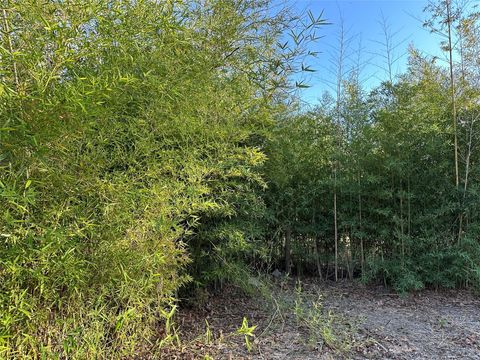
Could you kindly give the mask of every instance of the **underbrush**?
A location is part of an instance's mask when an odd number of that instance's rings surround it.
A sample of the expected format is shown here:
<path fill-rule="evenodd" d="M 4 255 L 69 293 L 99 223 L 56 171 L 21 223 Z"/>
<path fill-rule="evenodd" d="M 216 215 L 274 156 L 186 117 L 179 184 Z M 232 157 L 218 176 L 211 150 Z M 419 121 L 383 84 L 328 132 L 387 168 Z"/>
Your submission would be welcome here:
<path fill-rule="evenodd" d="M 305 341 L 310 348 L 320 351 L 325 347 L 329 348 L 339 355 L 346 355 L 352 350 L 355 341 L 354 336 L 357 330 L 355 320 L 347 318 L 329 309 L 325 309 L 322 295 L 320 292 L 310 293 L 305 293 L 302 289 L 302 285 L 299 280 L 295 287 L 295 296 L 293 312 L 296 320 L 299 325 L 307 330 L 308 337 Z"/>
<path fill-rule="evenodd" d="M 313 354 L 332 354 L 339 358 L 347 358 L 361 345 L 357 337 L 358 321 L 338 313 L 326 307 L 320 289 L 313 287 L 304 290 L 300 281 L 296 282 L 288 277 L 273 279 L 261 274 L 257 276 L 245 271 L 241 280 L 236 285 L 228 284 L 222 289 L 201 292 L 202 302 L 192 302 L 189 308 L 185 308 L 174 318 L 179 324 L 176 330 L 180 338 L 170 342 L 163 350 L 164 355 L 214 359 L 229 356 L 234 357 L 260 356 L 274 349 L 277 342 L 280 350 L 292 348 L 293 343 L 278 342 L 286 332 L 296 339 L 298 348 Z M 186 328 L 180 326 L 186 320 Z"/>
<path fill-rule="evenodd" d="M 235 67 L 242 65 L 241 56 L 224 59 L 230 44 L 244 41 L 248 32 L 243 26 L 257 5 L 249 4 L 240 9 L 231 4 L 219 6 L 216 0 L 207 5 L 219 9 L 211 12 L 181 2 L 119 1 L 39 2 L 35 0 L 11 2 L 3 14 L 0 54 L 2 61 L 2 82 L 0 86 L 0 317 L 0 358 L 128 358 L 166 344 L 160 331 L 167 326 L 167 316 L 175 303 L 178 289 L 192 279 L 185 266 L 205 255 L 204 243 L 238 242 L 235 229 L 225 227 L 202 238 L 198 229 L 210 219 L 226 222 L 237 215 L 243 203 L 259 198 L 254 189 L 263 183 L 257 169 L 265 159 L 253 137 L 271 122 L 270 103 L 258 96 L 258 88 L 246 75 L 236 73 Z M 197 30 L 205 24 L 212 27 L 207 33 Z M 255 18 L 255 25 L 267 27 L 262 19 Z M 260 56 L 251 48 L 249 60 Z M 15 31 L 4 31 L 5 23 Z"/>

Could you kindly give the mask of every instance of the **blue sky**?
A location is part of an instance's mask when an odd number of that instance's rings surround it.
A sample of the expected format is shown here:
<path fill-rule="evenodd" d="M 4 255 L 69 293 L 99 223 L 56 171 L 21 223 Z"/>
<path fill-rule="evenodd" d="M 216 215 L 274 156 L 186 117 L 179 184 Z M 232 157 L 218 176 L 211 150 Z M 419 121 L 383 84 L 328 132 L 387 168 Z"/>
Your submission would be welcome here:
<path fill-rule="evenodd" d="M 317 71 L 307 79 L 310 88 L 302 91 L 301 99 L 311 104 L 315 103 L 324 91 L 329 90 L 334 79 L 331 61 L 335 56 L 335 49 L 338 44 L 338 33 L 342 17 L 349 42 L 348 58 L 350 59 L 350 66 L 358 62 L 357 57 L 360 40 L 362 48 L 360 62 L 364 65 L 361 74 L 361 79 L 365 88 L 369 89 L 380 83 L 380 79 L 386 79 L 387 75 L 384 69 L 386 62 L 378 53 L 383 53 L 383 47 L 377 42 L 384 42 L 385 38 L 382 29 L 381 20 L 383 16 L 390 32 L 394 49 L 394 58 L 399 58 L 393 69 L 393 73 L 401 73 L 406 69 L 408 45 L 411 44 L 426 53 L 444 58 L 439 49 L 440 39 L 423 28 L 421 20 L 427 18 L 422 9 L 428 4 L 427 0 L 310 0 L 292 0 L 288 2 L 299 10 L 310 9 L 314 15 L 319 15 L 323 11 L 323 17 L 333 24 L 324 26 L 321 30 L 322 37 L 314 46 L 319 53 L 318 58 L 310 62 Z"/>

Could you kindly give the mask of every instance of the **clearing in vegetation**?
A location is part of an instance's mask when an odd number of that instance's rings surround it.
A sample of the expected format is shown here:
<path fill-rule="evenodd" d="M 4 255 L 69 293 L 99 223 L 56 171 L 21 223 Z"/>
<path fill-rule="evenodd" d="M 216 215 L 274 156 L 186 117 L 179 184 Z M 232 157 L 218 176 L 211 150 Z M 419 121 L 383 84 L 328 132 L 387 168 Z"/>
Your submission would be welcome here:
<path fill-rule="evenodd" d="M 181 345 L 171 350 L 165 358 L 180 359 L 202 359 L 207 355 L 217 359 L 420 359 L 480 359 L 480 315 L 478 311 L 480 303 L 477 295 L 465 290 L 424 291 L 401 296 L 382 287 L 367 286 L 347 281 L 320 283 L 315 279 L 304 279 L 300 291 L 299 283 L 291 280 L 275 284 L 269 301 L 255 299 L 234 288 L 228 288 L 212 296 L 201 306 L 181 311 L 176 319 L 182 341 Z M 256 326 L 251 342 L 253 346 L 249 352 L 242 338 L 237 332 L 245 316 L 249 323 Z M 207 342 L 207 328 L 210 334 Z"/>

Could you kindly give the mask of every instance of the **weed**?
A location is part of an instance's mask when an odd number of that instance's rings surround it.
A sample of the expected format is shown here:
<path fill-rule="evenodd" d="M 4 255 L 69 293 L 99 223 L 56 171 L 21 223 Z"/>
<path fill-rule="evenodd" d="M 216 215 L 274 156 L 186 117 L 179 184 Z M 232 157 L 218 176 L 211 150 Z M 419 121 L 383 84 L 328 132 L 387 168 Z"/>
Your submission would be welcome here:
<path fill-rule="evenodd" d="M 174 317 L 177 309 L 177 305 L 172 305 L 171 310 L 167 311 L 163 309 L 160 309 L 160 313 L 165 320 L 165 337 L 161 340 L 159 344 L 160 348 L 164 346 L 174 344 L 180 347 L 181 343 L 180 338 L 178 334 L 177 327 L 175 326 Z"/>
<path fill-rule="evenodd" d="M 242 322 L 242 326 L 238 329 L 237 329 L 236 333 L 244 336 L 245 345 L 248 351 L 250 352 L 252 348 L 249 338 L 249 337 L 253 337 L 255 336 L 253 333 L 256 328 L 256 326 L 250 326 L 248 325 L 248 321 L 246 317 L 244 317 Z"/>
<path fill-rule="evenodd" d="M 331 310 L 327 310 L 324 308 L 322 295 L 318 292 L 312 300 L 311 294 L 305 294 L 302 290 L 301 283 L 298 281 L 295 287 L 294 314 L 298 325 L 308 330 L 308 337 L 307 342 L 310 347 L 317 347 L 319 342 L 340 353 L 348 353 L 351 348 L 352 337 L 355 332 L 355 328 L 349 320 L 337 315 Z"/>
<path fill-rule="evenodd" d="M 205 342 L 207 345 L 211 343 L 213 338 L 211 329 L 210 328 L 209 324 L 207 319 L 205 319 L 206 330 L 205 331 Z"/>

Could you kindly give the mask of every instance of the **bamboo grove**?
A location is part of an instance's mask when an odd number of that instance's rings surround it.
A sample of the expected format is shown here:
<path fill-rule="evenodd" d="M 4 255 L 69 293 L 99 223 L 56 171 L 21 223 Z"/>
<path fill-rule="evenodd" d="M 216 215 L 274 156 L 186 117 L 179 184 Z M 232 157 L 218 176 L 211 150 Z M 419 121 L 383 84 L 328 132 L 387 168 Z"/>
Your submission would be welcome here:
<path fill-rule="evenodd" d="M 345 34 L 340 26 L 335 62 L 336 81 L 333 94 L 326 94 L 316 108 L 277 122 L 273 139 L 267 147 L 266 174 L 271 183 L 266 197 L 267 207 L 272 217 L 271 230 L 277 244 L 282 243 L 284 248 L 276 247 L 277 264 L 291 273 L 311 273 L 332 280 L 359 277 L 366 281 L 379 281 L 401 292 L 430 287 L 478 286 L 479 276 L 478 218 L 479 212 L 478 155 L 480 103 L 479 52 L 479 13 L 467 10 L 448 0 L 429 4 L 425 10 L 429 20 L 424 25 L 428 30 L 443 34 L 446 40 L 441 46 L 446 55 L 446 65 L 410 46 L 408 71 L 393 77 L 391 56 L 384 55 L 384 81 L 376 88 L 367 92 L 361 85 L 358 61 L 348 65 L 344 55 L 346 50 Z M 391 52 L 391 37 L 387 31 L 384 42 L 386 55 Z"/>
<path fill-rule="evenodd" d="M 302 76 L 313 71 L 308 61 L 318 55 L 308 45 L 317 41 L 326 20 L 309 12 L 297 14 L 287 6 L 265 0 L 128 1 L 71 1 L 5 0 L 1 1 L 0 92 L 0 358 L 124 358 L 159 352 L 163 343 L 160 328 L 179 299 L 195 296 L 196 290 L 229 281 L 248 286 L 250 276 L 278 268 L 287 273 L 316 275 L 326 279 L 357 278 L 407 291 L 424 287 L 477 287 L 480 283 L 479 207 L 480 71 L 479 15 L 473 11 L 462 11 L 447 0 L 430 4 L 428 28 L 451 35 L 445 48 L 451 62 L 445 67 L 411 47 L 407 73 L 387 76 L 379 87 L 363 89 L 358 66 L 350 68 L 339 55 L 336 94 L 324 96 L 318 106 L 308 110 L 299 105 L 296 92 L 306 86 Z"/>

